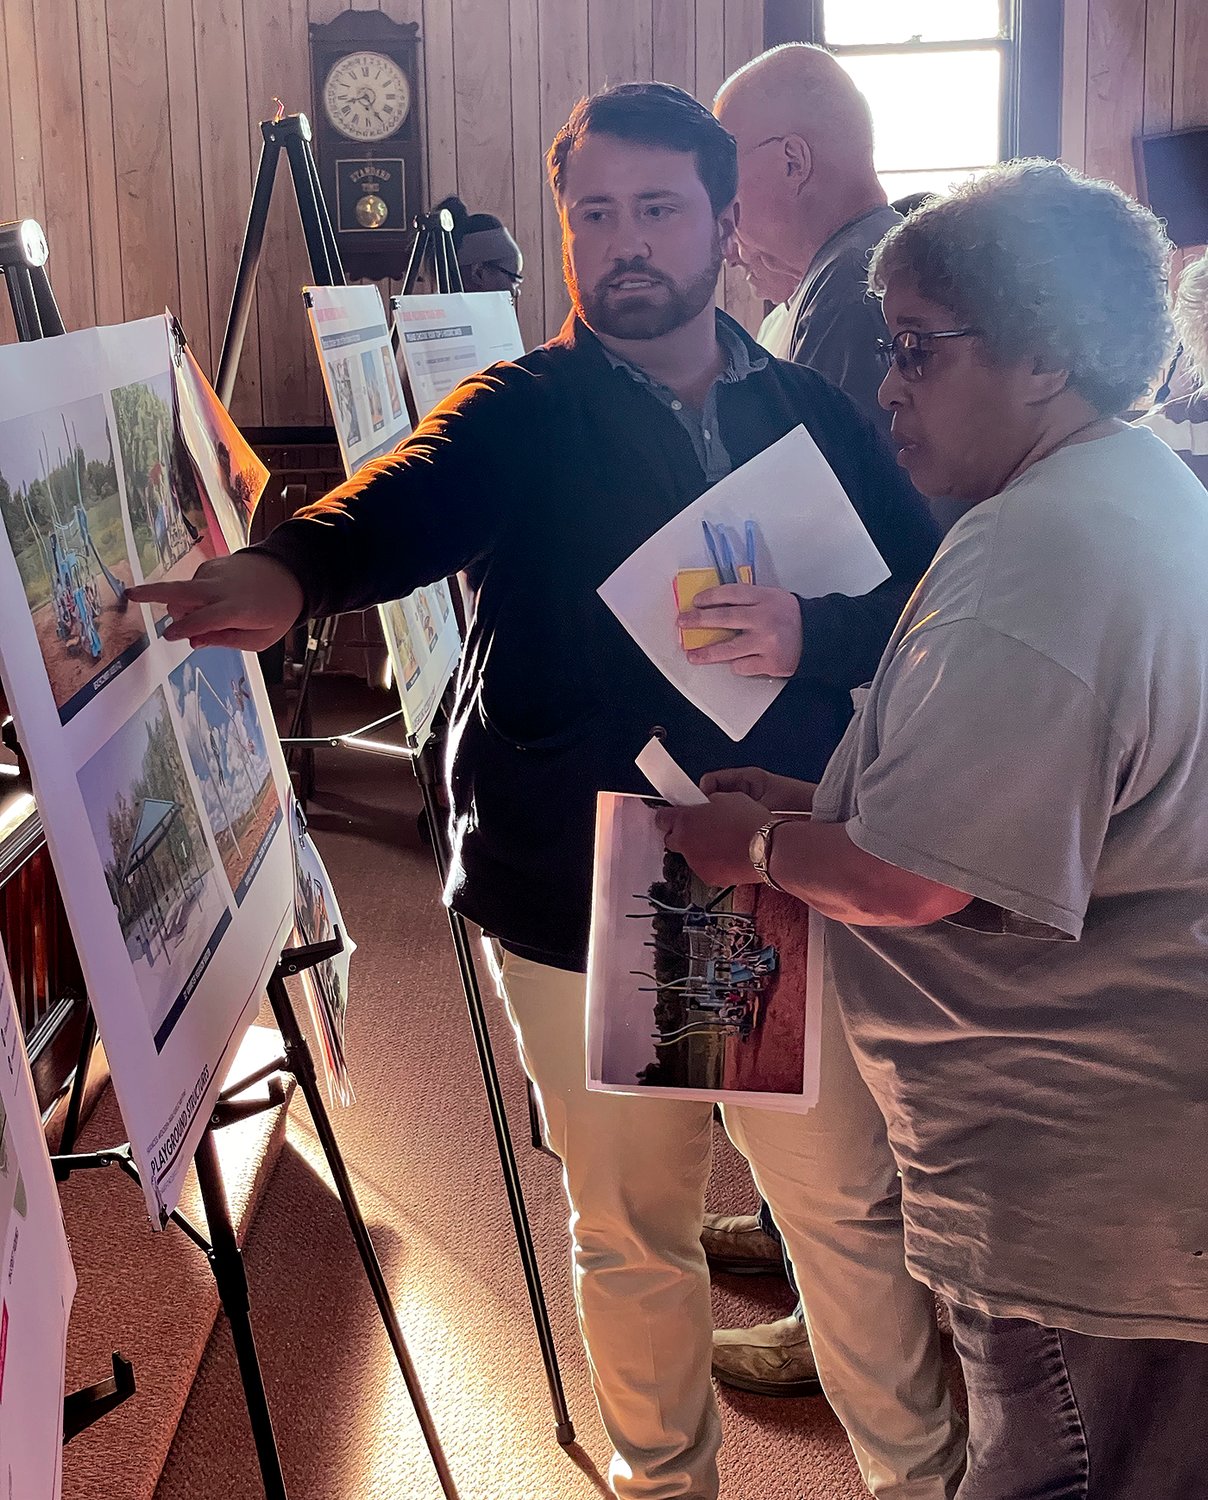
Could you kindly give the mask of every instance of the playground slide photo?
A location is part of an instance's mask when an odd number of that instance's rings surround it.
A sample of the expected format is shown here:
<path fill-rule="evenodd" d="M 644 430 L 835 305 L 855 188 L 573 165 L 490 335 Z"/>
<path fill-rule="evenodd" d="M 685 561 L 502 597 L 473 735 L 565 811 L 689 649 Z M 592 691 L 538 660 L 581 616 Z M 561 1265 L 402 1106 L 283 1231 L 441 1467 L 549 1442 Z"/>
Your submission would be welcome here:
<path fill-rule="evenodd" d="M 172 374 L 166 369 L 162 374 L 112 390 L 111 396 L 124 489 L 138 567 L 143 582 L 189 580 L 201 562 L 215 555 L 214 543 L 205 544 L 211 522 L 204 513 L 192 464 L 177 431 Z M 150 607 L 158 635 L 163 633 L 170 615 L 161 605 Z"/>
<path fill-rule="evenodd" d="M 79 770 L 77 778 L 111 898 L 157 1052 L 161 1053 L 231 922 L 230 910 L 216 870 L 173 726 L 163 687 L 157 689 Z"/>
<path fill-rule="evenodd" d="M 705 885 L 678 854 L 666 850 L 655 819 L 661 800 L 602 792 L 597 803 L 596 853 L 588 973 L 588 1087 L 605 1091 L 725 1101 L 801 1109 L 811 1104 L 816 1058 L 806 1007 L 806 909 L 788 897 L 774 910 L 756 885 L 720 890 Z"/>
<path fill-rule="evenodd" d="M 202 806 L 236 903 L 241 906 L 263 861 L 264 855 L 284 817 L 273 779 L 268 751 L 242 652 L 227 648 L 203 648 L 193 652 L 169 675 L 173 702 L 202 799 Z"/>
<path fill-rule="evenodd" d="M 97 395 L 0 424 L 0 513 L 13 551 L 61 723 L 66 723 L 148 647 L 143 610 L 129 603 L 125 590 L 136 580 L 128 550 L 111 434 L 102 396 Z"/>

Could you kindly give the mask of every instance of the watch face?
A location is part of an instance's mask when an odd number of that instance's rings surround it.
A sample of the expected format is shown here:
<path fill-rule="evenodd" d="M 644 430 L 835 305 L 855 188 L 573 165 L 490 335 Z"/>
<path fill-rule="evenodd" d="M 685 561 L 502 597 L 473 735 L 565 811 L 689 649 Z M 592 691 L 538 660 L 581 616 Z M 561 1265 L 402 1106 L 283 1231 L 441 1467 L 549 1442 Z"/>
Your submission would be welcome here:
<path fill-rule="evenodd" d="M 330 69 L 323 88 L 323 106 L 328 119 L 335 128 L 348 138 L 363 141 L 378 141 L 394 135 L 406 120 L 411 104 L 411 90 L 405 73 L 394 60 L 378 52 L 360 51 L 343 56 Z"/>

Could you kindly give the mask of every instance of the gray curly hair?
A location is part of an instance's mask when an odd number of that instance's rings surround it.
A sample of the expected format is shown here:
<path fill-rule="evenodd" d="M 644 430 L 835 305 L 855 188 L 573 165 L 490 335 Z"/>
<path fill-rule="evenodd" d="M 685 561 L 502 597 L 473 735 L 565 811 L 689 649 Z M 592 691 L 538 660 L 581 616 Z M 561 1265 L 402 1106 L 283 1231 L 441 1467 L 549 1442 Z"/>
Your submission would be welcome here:
<path fill-rule="evenodd" d="M 900 273 L 913 278 L 922 296 L 952 311 L 960 323 L 977 327 L 990 358 L 1006 362 L 1036 355 L 1052 368 L 1069 370 L 1070 383 L 1102 416 L 1123 412 L 1147 387 L 1174 343 L 1167 280 L 1170 246 L 1155 215 L 1109 183 L 1091 180 L 1064 166 L 1037 158 L 1005 163 L 920 208 L 889 232 L 874 251 L 869 271 L 871 290 L 883 296 L 889 278 Z"/>
<path fill-rule="evenodd" d="M 1179 280 L 1174 307 L 1174 322 L 1191 372 L 1199 385 L 1208 382 L 1208 251 L 1203 256 L 1186 266 Z"/>

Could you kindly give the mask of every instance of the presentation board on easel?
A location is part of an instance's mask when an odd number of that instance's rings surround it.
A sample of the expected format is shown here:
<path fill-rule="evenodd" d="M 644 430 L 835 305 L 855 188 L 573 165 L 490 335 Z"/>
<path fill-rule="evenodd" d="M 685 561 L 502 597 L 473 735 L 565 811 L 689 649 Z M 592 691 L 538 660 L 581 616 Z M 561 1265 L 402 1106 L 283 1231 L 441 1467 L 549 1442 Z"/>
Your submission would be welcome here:
<path fill-rule="evenodd" d="M 61 1489 L 64 1383 L 67 1328 L 76 1282 L 4 952 L 0 946 L 0 1494 L 32 1500 L 59 1500 Z"/>
<path fill-rule="evenodd" d="M 230 550 L 220 513 L 228 500 L 208 486 L 183 437 L 178 390 L 180 347 L 168 316 L 0 348 L 0 666 L 123 1118 L 152 1219 L 160 1225 L 174 1206 L 222 1081 L 293 924 L 292 865 L 285 811 L 290 788 L 257 658 L 226 648 L 198 648 L 164 640 L 165 610 L 129 601 L 130 584 L 191 577 L 200 562 Z"/>
<path fill-rule="evenodd" d="M 495 292 L 420 294 L 395 297 L 391 300 L 399 335 L 399 344 L 419 413 L 426 414 L 466 378 L 494 363 L 517 359 L 525 352 L 511 293 L 504 291 Z"/>
<path fill-rule="evenodd" d="M 411 431 L 381 297 L 376 287 L 314 287 L 304 289 L 310 322 L 346 472 L 350 475 L 366 461 L 392 451 Z M 441 580 L 400 599 L 378 607 L 408 736 L 415 747 L 425 744 L 441 700 L 460 657 L 461 641 L 447 581 Z"/>

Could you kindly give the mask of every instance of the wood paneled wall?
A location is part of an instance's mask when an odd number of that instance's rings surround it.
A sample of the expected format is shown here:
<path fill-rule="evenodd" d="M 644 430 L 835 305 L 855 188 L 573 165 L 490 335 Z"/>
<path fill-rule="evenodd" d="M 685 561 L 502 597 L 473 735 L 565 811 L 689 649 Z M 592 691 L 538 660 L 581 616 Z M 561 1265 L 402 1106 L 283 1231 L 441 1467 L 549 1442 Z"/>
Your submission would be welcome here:
<path fill-rule="evenodd" d="M 557 216 L 544 183 L 542 153 L 577 97 L 606 83 L 653 76 L 680 84 L 708 102 L 726 75 L 762 48 L 763 0 L 4 0 L 0 10 L 0 219 L 32 215 L 48 230 L 52 281 L 68 327 L 122 321 L 173 308 L 204 367 L 212 374 L 221 344 L 261 140 L 256 122 L 272 114 L 274 95 L 312 116 L 307 27 L 349 8 L 380 8 L 396 20 L 420 23 L 428 202 L 457 190 L 472 210 L 495 213 L 511 226 L 527 257 L 520 318 L 530 344 L 557 331 L 568 307 L 561 275 Z M 232 409 L 242 425 L 289 425 L 327 420 L 298 288 L 310 277 L 288 182 L 280 179 Z M 753 327 L 759 312 L 741 279 L 727 274 L 726 303 Z M 0 295 L 0 340 L 14 337 L 6 296 Z"/>
<path fill-rule="evenodd" d="M 1131 193 L 1137 190 L 1132 140 L 1139 134 L 1208 124 L 1208 4 L 1203 0 L 1065 0 L 1065 38 L 1063 66 L 1062 153 L 1065 160 L 1094 176 L 1109 179 Z"/>

